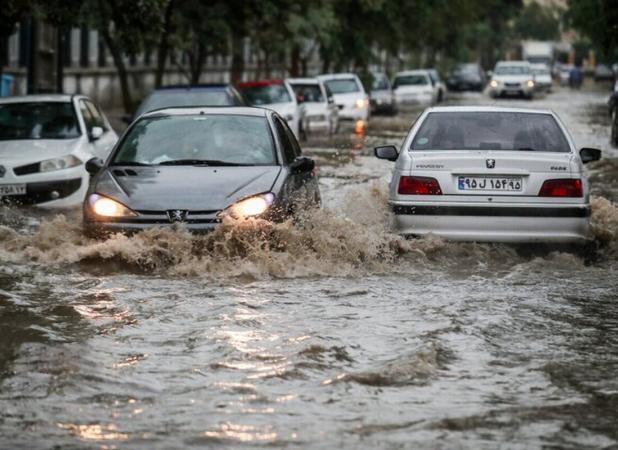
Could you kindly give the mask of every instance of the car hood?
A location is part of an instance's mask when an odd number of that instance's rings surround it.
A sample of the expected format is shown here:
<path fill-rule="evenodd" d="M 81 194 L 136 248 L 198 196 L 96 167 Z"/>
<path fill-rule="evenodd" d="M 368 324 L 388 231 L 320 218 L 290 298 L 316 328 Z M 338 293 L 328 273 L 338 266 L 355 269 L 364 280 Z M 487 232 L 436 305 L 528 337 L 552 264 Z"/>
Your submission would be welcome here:
<path fill-rule="evenodd" d="M 184 209 L 192 211 L 212 211 L 224 209 L 242 198 L 271 190 L 281 170 L 281 166 L 214 167 L 183 166 L 129 167 L 114 166 L 106 168 L 98 178 L 92 191 L 115 198 L 135 210 L 163 211 L 173 209 Z"/>
<path fill-rule="evenodd" d="M 73 153 L 80 145 L 81 137 L 74 139 L 40 139 L 18 140 L 0 140 L 0 163 L 12 166 L 34 163 L 51 158 L 65 156 Z"/>

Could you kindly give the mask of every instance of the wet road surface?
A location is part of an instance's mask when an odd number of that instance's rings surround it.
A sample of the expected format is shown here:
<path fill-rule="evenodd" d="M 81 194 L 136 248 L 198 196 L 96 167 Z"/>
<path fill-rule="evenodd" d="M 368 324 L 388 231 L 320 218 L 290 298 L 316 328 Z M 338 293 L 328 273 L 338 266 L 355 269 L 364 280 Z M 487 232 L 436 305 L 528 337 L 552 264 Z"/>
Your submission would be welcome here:
<path fill-rule="evenodd" d="M 606 158 L 589 166 L 594 195 L 593 220 L 598 251 L 594 255 L 540 248 L 448 243 L 435 238 L 406 242 L 390 232 L 385 192 L 392 165 L 371 157 L 374 144 L 400 144 L 417 111 L 406 111 L 395 117 L 375 117 L 364 136 L 345 130 L 333 140 L 312 137 L 304 148 L 318 160 L 324 210 L 296 224 L 260 225 L 251 228 L 225 227 L 206 237 L 194 237 L 181 231 L 155 230 L 129 238 L 119 236 L 99 243 L 81 235 L 79 208 L 63 214 L 3 206 L 0 219 L 0 447 L 41 449 L 124 448 L 154 449 L 208 447 L 223 444 L 234 447 L 379 448 L 617 448 L 618 437 L 618 152 L 609 146 L 609 122 L 605 114 L 606 91 L 558 92 L 536 100 L 492 100 L 476 93 L 450 97 L 449 104 L 501 104 L 554 109 L 566 123 L 578 145 L 603 148 Z"/>

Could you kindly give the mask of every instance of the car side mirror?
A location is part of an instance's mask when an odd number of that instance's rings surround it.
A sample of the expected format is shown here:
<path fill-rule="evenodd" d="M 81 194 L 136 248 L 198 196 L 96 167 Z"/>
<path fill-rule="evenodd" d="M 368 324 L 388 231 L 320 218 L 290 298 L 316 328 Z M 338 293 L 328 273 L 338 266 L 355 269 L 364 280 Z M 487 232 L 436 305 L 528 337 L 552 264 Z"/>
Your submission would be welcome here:
<path fill-rule="evenodd" d="M 96 175 L 103 167 L 105 163 L 99 158 L 96 157 L 92 158 L 86 162 L 85 167 L 86 171 L 92 176 Z"/>
<path fill-rule="evenodd" d="M 330 104 L 333 104 L 334 102 L 334 98 L 332 96 L 328 96 L 327 98 L 327 102 Z"/>
<path fill-rule="evenodd" d="M 602 154 L 601 150 L 593 148 L 582 148 L 579 153 L 582 161 L 585 164 L 591 162 L 600 160 Z"/>
<path fill-rule="evenodd" d="M 381 146 L 374 149 L 375 156 L 380 159 L 383 159 L 391 161 L 396 161 L 399 155 L 396 147 L 392 145 L 386 146 Z"/>
<path fill-rule="evenodd" d="M 98 126 L 95 126 L 91 128 L 89 133 L 89 137 L 91 141 L 95 141 L 101 138 L 104 133 L 104 129 L 103 128 Z"/>
<path fill-rule="evenodd" d="M 298 158 L 290 164 L 290 169 L 295 173 L 304 173 L 312 171 L 315 167 L 315 160 L 305 157 Z"/>

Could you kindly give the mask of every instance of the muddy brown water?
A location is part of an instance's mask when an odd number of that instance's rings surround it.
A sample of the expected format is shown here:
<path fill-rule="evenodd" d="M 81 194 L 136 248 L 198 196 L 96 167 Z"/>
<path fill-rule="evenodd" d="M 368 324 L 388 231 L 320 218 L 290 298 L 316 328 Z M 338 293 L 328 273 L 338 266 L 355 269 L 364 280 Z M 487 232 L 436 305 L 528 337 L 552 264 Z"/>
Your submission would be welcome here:
<path fill-rule="evenodd" d="M 156 449 L 213 447 L 364 448 L 617 448 L 618 439 L 618 160 L 608 141 L 608 121 L 604 114 L 605 91 L 557 92 L 534 101 L 502 100 L 502 104 L 556 109 L 579 144 L 604 148 L 607 158 L 589 168 L 594 191 L 593 222 L 598 250 L 592 255 L 566 249 L 449 243 L 433 238 L 406 242 L 390 232 L 385 188 L 392 166 L 371 156 L 371 146 L 384 143 L 399 144 L 417 111 L 407 111 L 396 117 L 376 117 L 364 136 L 347 129 L 333 139 L 314 137 L 304 147 L 318 160 L 325 209 L 296 223 L 236 225 L 228 223 L 207 237 L 194 237 L 181 230 L 153 230 L 130 238 L 117 236 L 107 241 L 92 241 L 82 236 L 78 209 L 59 213 L 29 208 L 2 207 L 0 217 L 0 449 L 39 449 L 126 448 Z M 480 94 L 452 96 L 450 104 L 492 103 Z"/>

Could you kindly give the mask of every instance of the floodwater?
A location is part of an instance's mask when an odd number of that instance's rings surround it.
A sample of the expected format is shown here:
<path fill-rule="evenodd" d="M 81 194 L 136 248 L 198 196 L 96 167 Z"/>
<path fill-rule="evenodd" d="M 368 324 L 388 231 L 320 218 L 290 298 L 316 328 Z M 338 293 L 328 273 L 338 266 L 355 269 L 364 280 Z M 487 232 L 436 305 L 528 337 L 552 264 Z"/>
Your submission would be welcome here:
<path fill-rule="evenodd" d="M 450 243 L 434 238 L 406 242 L 390 232 L 385 192 L 392 165 L 371 157 L 374 144 L 399 143 L 418 111 L 408 111 L 396 117 L 376 117 L 365 136 L 346 130 L 333 140 L 314 139 L 304 147 L 318 159 L 324 210 L 295 224 L 254 224 L 250 227 L 224 226 L 207 237 L 194 237 L 180 230 L 154 230 L 130 238 L 119 236 L 98 243 L 81 236 L 79 209 L 62 213 L 4 207 L 0 215 L 0 449 L 68 449 L 241 447 L 336 448 L 573 448 L 618 448 L 618 152 L 610 148 L 605 103 L 608 93 L 599 89 L 572 93 L 564 89 L 534 101 L 500 100 L 501 104 L 552 108 L 560 114 L 579 144 L 603 148 L 607 159 L 589 166 L 594 193 L 593 220 L 597 249 L 594 253 L 551 249 Z M 481 94 L 464 94 L 449 99 L 452 104 L 493 103 Z"/>

